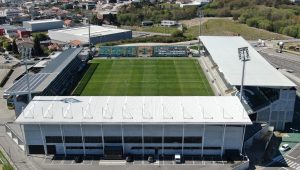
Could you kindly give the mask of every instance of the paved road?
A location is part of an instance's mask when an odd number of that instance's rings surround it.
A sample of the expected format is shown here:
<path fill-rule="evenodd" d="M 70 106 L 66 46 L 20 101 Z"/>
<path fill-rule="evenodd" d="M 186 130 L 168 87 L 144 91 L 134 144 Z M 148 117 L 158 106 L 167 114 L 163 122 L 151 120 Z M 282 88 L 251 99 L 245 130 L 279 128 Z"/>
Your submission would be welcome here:
<path fill-rule="evenodd" d="M 268 167 L 264 169 L 282 169 L 288 167 L 289 169 L 293 169 L 300 170 L 300 144 L 299 142 L 297 146 L 296 146 L 291 150 L 286 153 L 286 154 L 278 156 L 279 157 L 274 158 L 272 163 L 270 163 Z"/>

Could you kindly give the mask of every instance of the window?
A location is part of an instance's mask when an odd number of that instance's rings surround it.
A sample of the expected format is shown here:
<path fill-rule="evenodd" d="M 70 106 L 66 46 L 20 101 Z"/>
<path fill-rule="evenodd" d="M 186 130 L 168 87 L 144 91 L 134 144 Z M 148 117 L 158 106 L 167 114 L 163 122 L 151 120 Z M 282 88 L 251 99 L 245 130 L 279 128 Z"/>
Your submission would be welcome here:
<path fill-rule="evenodd" d="M 42 145 L 28 145 L 29 153 L 30 154 L 45 154 L 44 150 L 44 146 Z"/>
<path fill-rule="evenodd" d="M 162 137 L 144 137 L 144 143 L 162 143 Z"/>
<path fill-rule="evenodd" d="M 122 139 L 123 138 L 119 137 L 105 136 L 104 138 L 104 142 L 107 143 L 122 143 Z"/>
<path fill-rule="evenodd" d="M 85 139 L 85 143 L 102 143 L 102 138 L 99 136 L 87 136 L 83 138 Z"/>
<path fill-rule="evenodd" d="M 184 143 L 202 143 L 202 137 L 184 137 Z"/>
<path fill-rule="evenodd" d="M 165 137 L 164 139 L 164 143 L 182 143 L 182 137 Z"/>
<path fill-rule="evenodd" d="M 82 137 L 80 136 L 65 136 L 64 139 L 65 139 L 65 143 L 82 143 Z"/>
<path fill-rule="evenodd" d="M 211 150 L 221 150 L 221 147 L 205 147 L 202 149 Z"/>
<path fill-rule="evenodd" d="M 142 143 L 142 137 L 124 137 L 124 143 Z"/>
<path fill-rule="evenodd" d="M 102 147 L 94 146 L 96 147 L 92 146 L 88 146 L 84 148 L 87 149 L 104 149 Z"/>
<path fill-rule="evenodd" d="M 46 138 L 46 143 L 62 143 L 62 137 L 60 136 L 48 136 L 44 137 Z"/>
<path fill-rule="evenodd" d="M 66 149 L 83 149 L 83 147 L 81 146 L 66 146 Z"/>

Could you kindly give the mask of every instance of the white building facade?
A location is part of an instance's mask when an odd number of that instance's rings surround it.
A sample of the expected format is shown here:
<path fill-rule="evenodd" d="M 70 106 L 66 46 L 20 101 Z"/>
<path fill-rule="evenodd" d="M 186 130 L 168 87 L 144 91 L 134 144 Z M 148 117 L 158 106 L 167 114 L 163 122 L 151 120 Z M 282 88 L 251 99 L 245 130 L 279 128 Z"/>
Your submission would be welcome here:
<path fill-rule="evenodd" d="M 54 19 L 43 19 L 45 20 L 40 20 L 24 21 L 23 23 L 23 27 L 30 31 L 34 31 L 32 32 L 39 31 L 47 31 L 52 29 L 56 29 L 63 28 L 63 22 L 62 20 Z"/>
<path fill-rule="evenodd" d="M 243 148 L 244 134 L 246 125 L 252 124 L 246 112 L 237 97 L 232 96 L 214 97 L 141 97 L 110 97 L 106 96 L 98 97 L 76 97 L 72 98 L 47 96 L 39 97 L 33 99 L 18 118 L 16 122 L 21 124 L 25 137 L 27 152 L 29 154 L 56 154 L 67 155 L 71 154 L 96 155 L 103 155 L 108 158 L 112 156 L 122 157 L 129 154 L 138 155 L 172 155 L 176 154 L 189 155 L 217 155 L 222 156 L 228 151 L 236 151 L 241 152 Z"/>

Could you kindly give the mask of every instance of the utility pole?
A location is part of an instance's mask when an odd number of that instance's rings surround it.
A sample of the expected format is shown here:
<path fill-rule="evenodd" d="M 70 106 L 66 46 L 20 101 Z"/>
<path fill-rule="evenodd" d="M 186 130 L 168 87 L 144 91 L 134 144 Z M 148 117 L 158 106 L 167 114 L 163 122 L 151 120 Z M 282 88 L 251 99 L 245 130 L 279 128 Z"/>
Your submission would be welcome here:
<path fill-rule="evenodd" d="M 248 47 L 241 47 L 243 48 L 238 48 L 239 60 L 243 62 L 242 77 L 241 83 L 240 94 L 240 101 L 242 102 L 243 89 L 244 83 L 245 66 L 246 61 L 250 61 L 249 50 L 248 52 Z"/>

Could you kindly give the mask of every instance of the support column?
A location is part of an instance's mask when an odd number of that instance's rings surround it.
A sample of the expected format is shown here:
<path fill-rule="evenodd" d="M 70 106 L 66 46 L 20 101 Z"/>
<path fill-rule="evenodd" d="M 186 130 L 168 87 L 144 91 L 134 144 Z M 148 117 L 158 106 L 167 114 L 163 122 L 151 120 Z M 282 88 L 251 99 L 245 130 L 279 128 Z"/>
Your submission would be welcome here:
<path fill-rule="evenodd" d="M 162 131 L 163 129 L 162 136 L 162 156 L 164 159 L 164 136 L 165 132 L 164 128 L 164 124 L 161 126 L 163 126 Z"/>
<path fill-rule="evenodd" d="M 122 142 L 123 156 L 125 154 L 125 150 L 124 137 L 124 133 L 123 124 L 121 124 L 121 132 L 122 138 Z"/>
<path fill-rule="evenodd" d="M 142 151 L 143 159 L 143 164 L 144 162 L 144 153 L 145 155 L 144 150 L 144 131 L 143 122 L 142 124 L 142 149 L 143 147 Z"/>
<path fill-rule="evenodd" d="M 103 128 L 103 124 L 101 124 L 101 132 L 102 142 L 103 156 L 104 156 L 105 151 L 104 147 L 105 149 L 105 147 L 104 143 L 105 145 L 104 141 L 104 137 Z"/>
<path fill-rule="evenodd" d="M 205 122 L 203 125 L 202 141 L 202 151 L 201 156 L 203 159 L 204 152 L 204 148 L 205 134 Z"/>
<path fill-rule="evenodd" d="M 226 125 L 225 123 L 223 133 L 222 144 L 221 157 L 223 157 L 224 149 L 225 140 L 226 130 Z"/>
<path fill-rule="evenodd" d="M 246 125 L 245 123 L 243 131 L 242 142 L 241 148 L 240 151 L 242 155 L 243 153 L 244 139 L 245 135 Z"/>
<path fill-rule="evenodd" d="M 80 127 L 82 140 L 83 150 L 84 156 L 86 156 L 85 143 L 84 135 L 83 132 L 82 125 L 80 122 Z"/>
<path fill-rule="evenodd" d="M 62 128 L 62 126 L 63 125 L 59 124 L 60 126 L 60 128 L 62 140 L 63 148 L 65 157 L 66 155 L 66 148 L 65 143 L 64 136 Z"/>
<path fill-rule="evenodd" d="M 185 137 L 184 128 L 184 124 L 182 124 L 183 128 L 182 137 L 182 158 L 184 154 L 184 135 Z"/>
<path fill-rule="evenodd" d="M 44 134 L 42 130 L 42 128 L 40 124 L 39 123 L 39 127 L 42 140 L 43 144 L 44 152 L 45 156 L 48 155 L 47 150 L 45 139 Z"/>
<path fill-rule="evenodd" d="M 30 155 L 28 153 L 28 148 L 26 138 L 25 132 L 24 125 L 20 125 L 21 127 L 22 134 L 24 141 L 24 150 L 26 155 Z M 22 129 L 22 127 L 23 127 L 23 128 Z"/>

